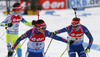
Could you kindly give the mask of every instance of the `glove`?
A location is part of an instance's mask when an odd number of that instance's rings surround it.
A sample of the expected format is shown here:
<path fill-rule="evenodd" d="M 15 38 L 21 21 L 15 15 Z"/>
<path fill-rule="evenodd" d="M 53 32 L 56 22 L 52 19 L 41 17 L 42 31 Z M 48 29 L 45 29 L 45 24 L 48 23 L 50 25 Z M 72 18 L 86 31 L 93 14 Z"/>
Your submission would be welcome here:
<path fill-rule="evenodd" d="M 34 20 L 32 20 L 32 25 L 35 25 L 36 23 L 36 21 Z"/>
<path fill-rule="evenodd" d="M 58 33 L 54 32 L 50 32 L 54 35 L 56 35 Z"/>
<path fill-rule="evenodd" d="M 6 23 L 5 25 L 9 27 L 10 27 L 14 24 L 10 23 Z"/>
<path fill-rule="evenodd" d="M 71 45 L 75 42 L 73 40 L 69 40 L 66 42 L 70 45 Z"/>
<path fill-rule="evenodd" d="M 7 27 L 4 28 L 7 30 Z"/>
<path fill-rule="evenodd" d="M 88 46 L 85 50 L 86 53 L 89 53 L 90 52 L 90 48 Z"/>
<path fill-rule="evenodd" d="M 12 56 L 12 55 L 14 52 L 14 50 L 10 49 L 8 53 L 8 57 Z"/>

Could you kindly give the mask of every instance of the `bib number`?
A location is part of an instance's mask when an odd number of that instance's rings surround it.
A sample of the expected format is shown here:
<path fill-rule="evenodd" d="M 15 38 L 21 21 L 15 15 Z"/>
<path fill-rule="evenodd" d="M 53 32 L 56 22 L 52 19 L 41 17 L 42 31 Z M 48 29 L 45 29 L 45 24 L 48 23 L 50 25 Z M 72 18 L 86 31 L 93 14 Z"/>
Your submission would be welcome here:
<path fill-rule="evenodd" d="M 72 37 L 72 40 L 80 40 L 82 38 L 80 37 Z"/>
<path fill-rule="evenodd" d="M 44 43 L 42 42 L 35 42 L 37 43 L 32 43 L 33 48 L 36 49 L 42 49 L 44 47 Z"/>
<path fill-rule="evenodd" d="M 19 24 L 20 23 L 14 23 L 12 27 L 10 27 L 14 30 L 18 30 Z"/>

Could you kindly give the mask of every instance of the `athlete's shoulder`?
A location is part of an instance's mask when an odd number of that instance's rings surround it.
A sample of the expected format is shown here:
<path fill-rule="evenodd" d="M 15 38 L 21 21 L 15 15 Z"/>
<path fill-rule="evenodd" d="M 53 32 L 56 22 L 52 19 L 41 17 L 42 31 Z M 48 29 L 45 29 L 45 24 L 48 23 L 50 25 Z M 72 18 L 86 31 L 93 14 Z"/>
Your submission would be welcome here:
<path fill-rule="evenodd" d="M 49 30 L 45 30 L 45 32 L 51 32 Z"/>
<path fill-rule="evenodd" d="M 15 15 L 14 12 L 10 12 L 7 16 L 11 16 L 10 17 Z"/>
<path fill-rule="evenodd" d="M 30 29 L 25 32 L 27 34 L 28 34 L 32 33 L 32 29 Z"/>
<path fill-rule="evenodd" d="M 85 33 L 89 31 L 87 27 L 83 25 L 81 25 L 83 30 Z"/>
<path fill-rule="evenodd" d="M 14 15 L 15 13 L 14 12 L 10 12 L 9 15 Z"/>
<path fill-rule="evenodd" d="M 32 28 L 28 30 L 30 31 L 34 30 L 32 29 Z"/>
<path fill-rule="evenodd" d="M 86 27 L 86 26 L 81 24 L 81 26 L 83 29 L 88 27 Z"/>
<path fill-rule="evenodd" d="M 72 26 L 70 25 L 66 27 L 68 29 L 66 30 L 71 30 Z"/>

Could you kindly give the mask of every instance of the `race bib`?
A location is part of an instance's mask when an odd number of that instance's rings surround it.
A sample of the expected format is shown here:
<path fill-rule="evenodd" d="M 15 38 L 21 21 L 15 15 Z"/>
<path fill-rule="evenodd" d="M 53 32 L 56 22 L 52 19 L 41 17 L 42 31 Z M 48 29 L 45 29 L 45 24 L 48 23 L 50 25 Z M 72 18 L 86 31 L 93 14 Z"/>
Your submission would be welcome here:
<path fill-rule="evenodd" d="M 80 37 L 72 37 L 72 40 L 77 41 L 75 40 L 80 40 L 82 38 Z"/>
<path fill-rule="evenodd" d="M 33 42 L 29 41 L 28 46 L 29 48 L 34 49 L 40 49 L 44 48 L 44 42 Z"/>
<path fill-rule="evenodd" d="M 33 49 L 42 49 L 44 47 L 44 43 L 42 42 L 38 42 L 36 43 L 32 43 L 33 47 Z"/>
<path fill-rule="evenodd" d="M 13 27 L 12 25 L 11 30 L 18 31 L 19 25 L 19 23 L 13 23 Z"/>

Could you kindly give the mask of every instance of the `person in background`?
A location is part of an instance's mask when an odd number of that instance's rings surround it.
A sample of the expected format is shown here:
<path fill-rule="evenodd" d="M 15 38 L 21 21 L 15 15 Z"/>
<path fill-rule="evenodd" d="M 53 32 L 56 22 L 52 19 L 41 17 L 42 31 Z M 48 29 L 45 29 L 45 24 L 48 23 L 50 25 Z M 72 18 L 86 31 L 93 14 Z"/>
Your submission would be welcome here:
<path fill-rule="evenodd" d="M 13 6 L 13 12 L 12 12 L 7 16 L 5 20 L 0 23 L 0 26 L 5 27 L 7 27 L 6 38 L 7 45 L 8 51 L 10 50 L 13 44 L 14 44 L 18 37 L 18 31 L 20 30 L 18 30 L 20 23 L 21 22 L 25 24 L 26 25 L 30 26 L 33 24 L 31 22 L 27 22 L 20 14 L 22 10 L 22 5 L 21 7 L 20 3 L 15 3 Z M 16 48 L 16 50 L 18 57 L 22 57 L 22 52 L 21 45 L 20 42 Z"/>
<path fill-rule="evenodd" d="M 67 40 L 72 40 L 75 42 L 71 45 L 69 45 L 69 52 L 68 50 L 69 57 L 76 57 L 76 52 L 77 52 L 79 57 L 86 57 L 86 53 L 90 52 L 90 48 L 91 48 L 93 42 L 93 38 L 91 34 L 87 28 L 85 28 L 87 27 L 81 24 L 80 23 L 80 18 L 75 17 L 75 18 L 72 19 L 72 21 L 71 25 L 70 25 L 66 27 L 51 33 L 55 34 L 53 35 L 59 34 L 65 32 L 69 33 L 68 34 Z M 84 41 L 84 34 L 87 34 L 85 35 L 89 38 L 89 42 L 88 45 L 86 49 L 85 50 L 83 45 Z"/>
<path fill-rule="evenodd" d="M 45 22 L 42 20 L 40 19 L 36 21 L 34 19 L 32 23 L 34 25 L 36 25 L 34 27 L 23 34 L 19 37 L 15 43 L 12 48 L 9 52 L 9 55 L 7 56 L 11 56 L 13 54 L 14 50 L 21 40 L 24 40 L 22 39 L 28 38 L 29 40 L 28 44 L 27 45 L 27 50 L 26 57 L 45 57 L 44 53 L 44 49 L 45 43 L 44 42 L 46 37 L 49 37 L 54 39 L 60 41 L 67 43 L 71 44 L 70 45 L 74 42 L 70 40 L 71 41 L 68 41 L 63 38 L 59 36 L 53 35 L 53 33 L 52 33 L 47 30 L 46 31 L 47 26 Z"/>
<path fill-rule="evenodd" d="M 30 2 L 30 7 L 32 11 L 33 9 L 33 12 L 37 11 L 37 10 L 40 5 L 39 4 L 39 0 L 30 0 L 31 4 Z"/>

